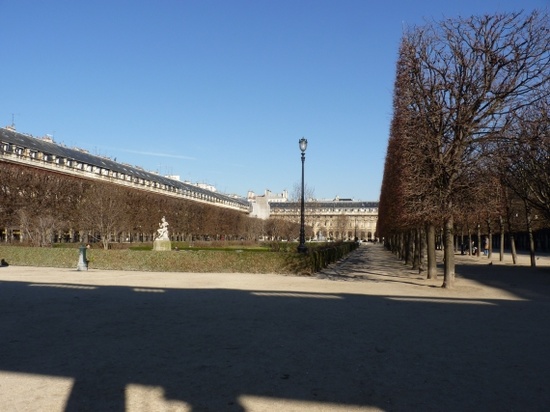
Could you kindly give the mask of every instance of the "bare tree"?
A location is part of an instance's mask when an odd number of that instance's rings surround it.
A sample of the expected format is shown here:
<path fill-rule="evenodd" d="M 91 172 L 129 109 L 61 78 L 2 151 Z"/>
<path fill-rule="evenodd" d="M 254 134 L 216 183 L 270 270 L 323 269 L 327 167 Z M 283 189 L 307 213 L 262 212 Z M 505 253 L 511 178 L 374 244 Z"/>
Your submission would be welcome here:
<path fill-rule="evenodd" d="M 420 193 L 416 202 L 420 208 L 434 210 L 444 225 L 444 287 L 453 288 L 455 278 L 454 251 L 454 219 L 457 212 L 457 199 L 473 185 L 468 173 L 486 153 L 485 146 L 509 126 L 511 112 L 542 99 L 541 92 L 550 81 L 550 43 L 548 15 L 535 11 L 525 16 L 520 13 L 492 15 L 477 17 L 450 19 L 411 30 L 405 34 L 401 50 L 399 73 L 408 80 L 400 82 L 400 89 L 406 105 L 402 115 L 406 126 L 400 130 L 405 133 L 404 144 L 399 147 L 417 161 L 407 163 L 407 171 L 416 163 L 417 168 L 405 175 L 412 192 Z"/>
<path fill-rule="evenodd" d="M 540 100 L 528 107 L 523 108 L 514 114 L 512 122 L 513 126 L 508 129 L 505 135 L 510 141 L 506 146 L 496 148 L 503 180 L 507 186 L 513 190 L 516 195 L 527 202 L 550 219 L 550 98 L 547 94 L 546 98 Z"/>
<path fill-rule="evenodd" d="M 93 182 L 86 191 L 79 207 L 80 217 L 80 221 L 84 229 L 90 231 L 93 236 L 99 235 L 101 243 L 104 249 L 108 249 L 112 238 L 127 213 L 124 191 L 117 187 L 105 183 Z"/>
<path fill-rule="evenodd" d="M 294 183 L 293 189 L 289 195 L 289 201 L 299 203 L 301 200 L 301 183 Z M 307 183 L 304 183 L 304 196 L 305 202 L 309 202 L 315 200 L 315 192 L 314 188 L 309 187 Z"/>

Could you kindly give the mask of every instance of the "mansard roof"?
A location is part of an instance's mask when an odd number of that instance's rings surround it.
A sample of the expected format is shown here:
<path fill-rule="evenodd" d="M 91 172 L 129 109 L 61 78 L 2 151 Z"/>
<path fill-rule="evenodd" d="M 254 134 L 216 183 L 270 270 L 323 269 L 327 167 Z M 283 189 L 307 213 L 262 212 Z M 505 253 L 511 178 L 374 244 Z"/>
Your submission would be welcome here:
<path fill-rule="evenodd" d="M 360 201 L 346 200 L 340 200 L 328 201 L 324 200 L 318 201 L 306 201 L 305 206 L 310 208 L 313 207 L 317 209 L 377 209 L 379 206 L 379 202 Z M 270 207 L 273 209 L 295 209 L 300 206 L 300 202 L 270 202 Z"/>
<path fill-rule="evenodd" d="M 138 167 L 117 162 L 109 158 L 90 154 L 85 150 L 77 148 L 69 148 L 65 146 L 57 144 L 44 138 L 38 138 L 27 134 L 23 134 L 9 128 L 0 128 L 0 141 L 14 146 L 18 148 L 22 148 L 69 160 L 73 160 L 82 163 L 145 180 L 159 183 L 168 186 L 203 194 L 224 201 L 237 203 L 246 206 L 250 205 L 245 198 L 235 198 L 199 187 L 194 185 L 169 178 L 150 172 Z"/>

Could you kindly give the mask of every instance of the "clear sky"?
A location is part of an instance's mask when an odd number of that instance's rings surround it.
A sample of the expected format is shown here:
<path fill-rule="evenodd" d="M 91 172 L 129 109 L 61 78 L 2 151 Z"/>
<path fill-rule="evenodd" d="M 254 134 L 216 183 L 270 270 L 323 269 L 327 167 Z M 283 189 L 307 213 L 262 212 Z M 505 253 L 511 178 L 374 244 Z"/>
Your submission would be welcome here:
<path fill-rule="evenodd" d="M 427 1 L 395 0 L 125 0 L 0 0 L 0 91 L 0 126 L 15 122 L 16 130 L 36 136 L 53 135 L 54 141 L 164 174 L 178 175 L 184 180 L 215 185 L 220 192 L 245 196 L 249 189 L 262 194 L 266 188 L 277 194 L 287 188 L 291 193 L 301 180 L 299 138 L 308 138 L 305 167 L 305 183 L 317 198 L 347 197 L 367 201 L 378 201 L 388 137 L 396 57 L 403 26 L 421 25 L 428 19 L 549 8 L 550 0 L 433 0 Z"/>

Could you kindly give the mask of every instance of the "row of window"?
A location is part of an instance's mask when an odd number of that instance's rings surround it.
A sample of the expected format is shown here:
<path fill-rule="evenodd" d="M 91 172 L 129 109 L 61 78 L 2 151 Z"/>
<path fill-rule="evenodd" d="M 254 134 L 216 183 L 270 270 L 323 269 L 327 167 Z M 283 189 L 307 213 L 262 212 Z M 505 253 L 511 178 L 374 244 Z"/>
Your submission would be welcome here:
<path fill-rule="evenodd" d="M 205 192 L 173 186 L 142 178 L 137 176 L 100 167 L 96 165 L 88 164 L 72 159 L 60 157 L 50 154 L 40 152 L 26 148 L 18 147 L 10 143 L 3 142 L 0 146 L 4 154 L 14 154 L 15 156 L 50 163 L 84 172 L 91 173 L 102 176 L 145 186 L 154 189 L 171 192 L 186 198 L 224 205 L 244 210 L 248 206 L 218 196 L 210 195 Z"/>
<path fill-rule="evenodd" d="M 309 212 L 319 214 L 331 214 L 335 213 L 346 214 L 368 213 L 377 214 L 378 210 L 376 208 L 362 209 L 323 209 L 311 207 L 305 207 L 306 211 Z M 284 207 L 286 208 L 273 207 L 272 205 L 271 210 L 272 213 L 281 214 L 296 214 L 298 208 Z"/>

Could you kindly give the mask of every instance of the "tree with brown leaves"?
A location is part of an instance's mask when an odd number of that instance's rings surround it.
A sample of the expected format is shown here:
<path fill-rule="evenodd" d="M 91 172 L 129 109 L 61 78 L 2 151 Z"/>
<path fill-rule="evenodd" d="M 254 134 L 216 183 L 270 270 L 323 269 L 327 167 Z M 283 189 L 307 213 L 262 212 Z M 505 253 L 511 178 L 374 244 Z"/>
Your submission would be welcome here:
<path fill-rule="evenodd" d="M 398 150 L 406 152 L 400 158 L 410 159 L 403 167 L 409 171 L 400 178 L 405 179 L 405 197 L 392 199 L 399 202 L 405 199 L 423 212 L 427 212 L 444 223 L 444 287 L 453 288 L 455 278 L 454 251 L 454 227 L 458 201 L 475 186 L 469 175 L 487 153 L 485 145 L 509 127 L 511 113 L 541 99 L 541 90 L 545 90 L 550 81 L 550 53 L 549 16 L 535 11 L 530 14 L 513 13 L 464 18 L 450 19 L 409 30 L 404 36 L 401 48 L 397 80 L 399 93 L 395 99 L 403 98 L 402 112 L 393 114 L 404 117 Z"/>

